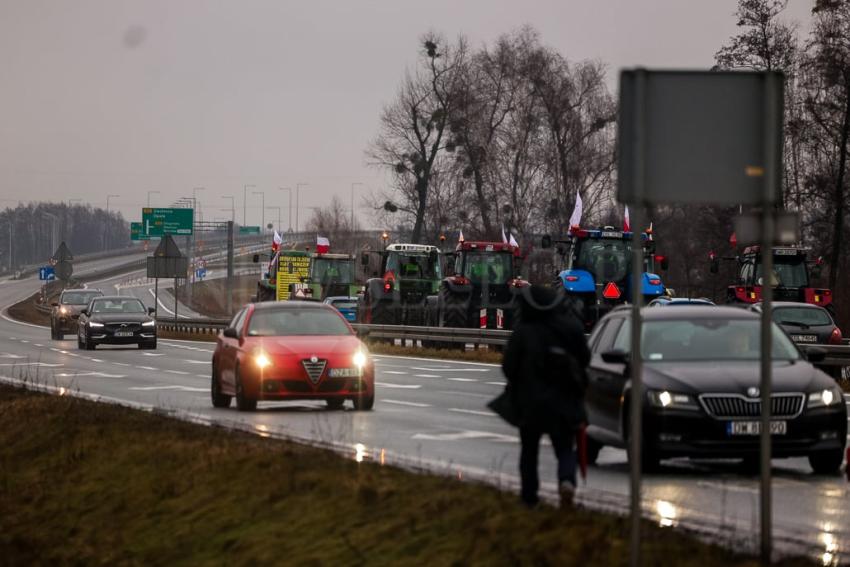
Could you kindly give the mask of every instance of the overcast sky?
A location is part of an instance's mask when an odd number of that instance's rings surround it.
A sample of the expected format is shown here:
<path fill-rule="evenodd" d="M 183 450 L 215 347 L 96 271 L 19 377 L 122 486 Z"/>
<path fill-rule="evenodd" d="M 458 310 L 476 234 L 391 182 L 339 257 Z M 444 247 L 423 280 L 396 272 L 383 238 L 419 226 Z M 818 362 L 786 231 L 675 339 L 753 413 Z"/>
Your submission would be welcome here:
<path fill-rule="evenodd" d="M 415 65 L 421 35 L 428 30 L 466 35 L 475 47 L 528 23 L 536 28 L 545 42 L 572 60 L 599 59 L 608 65 L 613 89 L 618 68 L 631 66 L 704 68 L 713 64 L 713 55 L 734 31 L 736 0 L 432 0 L 426 3 L 401 0 L 269 1 L 109 0 L 0 0 L 0 207 L 13 206 L 19 201 L 80 199 L 102 207 L 111 193 L 110 208 L 119 208 L 127 220 L 139 220 L 150 190 L 152 206 L 166 206 L 195 188 L 206 219 L 230 218 L 228 194 L 235 197 L 237 222 L 242 220 L 244 184 L 256 185 L 248 190 L 248 224 L 260 224 L 261 197 L 250 193 L 265 191 L 266 221 L 278 222 L 273 206 L 283 206 L 283 228 L 287 228 L 287 194 L 277 189 L 307 183 L 301 190 L 301 225 L 309 214 L 307 207 L 325 205 L 335 193 L 348 205 L 352 183 L 359 195 L 380 189 L 384 176 L 366 164 L 363 151 L 377 130 L 379 111 L 393 96 L 406 68 Z M 812 0 L 790 0 L 787 16 L 805 26 Z"/>

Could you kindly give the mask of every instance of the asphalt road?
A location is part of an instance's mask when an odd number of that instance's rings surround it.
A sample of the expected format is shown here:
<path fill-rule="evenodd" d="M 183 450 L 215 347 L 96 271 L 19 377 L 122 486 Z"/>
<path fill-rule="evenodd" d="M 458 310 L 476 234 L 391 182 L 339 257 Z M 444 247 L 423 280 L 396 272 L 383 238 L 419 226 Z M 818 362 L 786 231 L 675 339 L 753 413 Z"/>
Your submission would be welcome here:
<path fill-rule="evenodd" d="M 0 376 L 37 378 L 56 386 L 162 408 L 188 410 L 216 422 L 248 424 L 260 433 L 273 431 L 296 437 L 351 446 L 352 454 L 381 461 L 388 454 L 416 465 L 512 487 L 517 485 L 518 439 L 516 431 L 487 410 L 485 403 L 499 393 L 505 381 L 498 365 L 383 356 L 376 357 L 377 401 L 373 412 L 331 411 L 314 402 L 262 403 L 256 414 L 211 408 L 209 400 L 210 362 L 213 344 L 160 339 L 157 351 L 142 351 L 134 348 L 100 347 L 95 352 L 78 351 L 75 338 L 51 342 L 48 329 L 11 321 L 6 317 L 0 319 Z M 725 541 L 758 546 L 758 478 L 746 474 L 736 462 L 672 460 L 664 463 L 663 472 L 645 478 L 643 497 L 646 514 L 662 525 L 704 528 Z M 774 460 L 774 525 L 777 549 L 804 551 L 820 559 L 838 560 L 850 551 L 850 486 L 844 478 L 814 476 L 805 459 Z M 578 500 L 597 507 L 623 510 L 629 493 L 628 470 L 624 451 L 604 448 L 597 466 L 590 468 L 586 484 L 579 488 Z M 33 292 L 39 282 L 32 280 L 0 281 L 0 306 L 5 307 Z M 541 473 L 545 492 L 554 496 L 555 460 L 547 443 L 541 450 Z M 129 277 L 124 276 L 90 285 L 103 289 Z M 153 305 L 153 299 L 140 292 L 147 305 Z"/>

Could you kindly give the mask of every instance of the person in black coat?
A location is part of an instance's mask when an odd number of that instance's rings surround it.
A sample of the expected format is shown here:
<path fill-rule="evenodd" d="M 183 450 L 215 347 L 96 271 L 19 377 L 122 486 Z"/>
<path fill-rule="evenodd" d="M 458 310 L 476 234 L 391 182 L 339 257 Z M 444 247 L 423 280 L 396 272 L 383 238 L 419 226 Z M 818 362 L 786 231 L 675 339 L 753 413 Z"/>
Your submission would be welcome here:
<path fill-rule="evenodd" d="M 590 360 L 590 354 L 581 324 L 573 311 L 565 307 L 563 295 L 544 287 L 532 286 L 523 290 L 520 300 L 520 320 L 509 340 L 503 359 L 503 369 L 519 420 L 521 445 L 520 468 L 522 501 L 533 508 L 538 502 L 538 457 L 540 440 L 543 434 L 549 434 L 558 462 L 558 480 L 562 503 L 571 503 L 576 484 L 576 457 L 575 446 L 576 432 L 585 420 L 584 397 L 587 381 L 585 370 Z"/>

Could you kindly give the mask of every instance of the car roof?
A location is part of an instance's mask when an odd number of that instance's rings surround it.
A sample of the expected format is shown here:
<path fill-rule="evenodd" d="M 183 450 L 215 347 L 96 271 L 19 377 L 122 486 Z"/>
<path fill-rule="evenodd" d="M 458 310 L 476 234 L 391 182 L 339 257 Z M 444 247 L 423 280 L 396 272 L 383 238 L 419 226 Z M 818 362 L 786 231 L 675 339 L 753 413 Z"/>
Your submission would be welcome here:
<path fill-rule="evenodd" d="M 320 301 L 310 300 L 287 300 L 285 301 L 267 301 L 254 303 L 254 310 L 298 309 L 327 309 L 332 308 Z"/>
<path fill-rule="evenodd" d="M 103 295 L 93 299 L 102 300 L 135 300 L 142 301 L 138 298 L 133 296 L 127 296 L 115 295 L 107 296 Z"/>
<path fill-rule="evenodd" d="M 825 310 L 822 306 L 806 303 L 799 302 L 781 301 L 770 302 L 773 309 L 781 308 L 796 307 Z M 761 302 L 755 304 L 760 307 L 763 306 Z"/>
<path fill-rule="evenodd" d="M 324 301 L 325 303 L 333 301 L 359 301 L 359 296 L 329 296 Z"/>
<path fill-rule="evenodd" d="M 70 292 L 77 293 L 83 292 L 84 293 L 102 293 L 101 289 L 83 288 L 69 288 L 63 290 L 62 293 Z"/>
<path fill-rule="evenodd" d="M 641 309 L 641 315 L 644 321 L 667 320 L 698 319 L 757 319 L 760 317 L 755 313 L 738 307 L 720 306 L 716 306 L 712 309 L 708 309 L 703 305 L 682 305 L 674 309 L 658 309 L 646 307 Z M 612 313 L 628 315 L 631 313 L 631 309 L 618 309 Z"/>

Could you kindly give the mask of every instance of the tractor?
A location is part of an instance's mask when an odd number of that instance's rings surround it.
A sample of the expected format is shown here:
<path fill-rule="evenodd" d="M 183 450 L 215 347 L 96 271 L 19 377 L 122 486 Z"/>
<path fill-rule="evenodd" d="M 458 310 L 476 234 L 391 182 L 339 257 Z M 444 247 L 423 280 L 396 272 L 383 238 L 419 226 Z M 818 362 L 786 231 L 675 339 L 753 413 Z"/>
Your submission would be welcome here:
<path fill-rule="evenodd" d="M 774 301 L 786 301 L 808 303 L 821 306 L 833 312 L 832 293 L 830 289 L 812 287 L 810 278 L 819 279 L 821 270 L 820 259 L 813 261 L 806 260 L 810 249 L 793 246 L 773 247 L 773 271 L 768 280 L 774 288 L 773 297 Z M 727 287 L 727 303 L 736 304 L 753 304 L 761 301 L 761 291 L 765 280 L 762 268 L 762 254 L 760 246 L 747 246 L 739 256 L 730 258 L 736 260 L 738 265 L 735 283 Z M 710 271 L 716 274 L 719 270 L 719 261 L 715 254 L 710 254 Z"/>
<path fill-rule="evenodd" d="M 453 254 L 453 268 L 446 271 L 451 273 L 440 284 L 438 294 L 428 298 L 427 325 L 439 327 L 512 329 L 517 319 L 517 293 L 530 283 L 517 276 L 518 268 L 519 248 L 513 244 L 498 242 L 460 242 Z"/>
<path fill-rule="evenodd" d="M 442 278 L 442 264 L 439 249 L 435 246 L 415 244 L 390 244 L 381 252 L 364 252 L 360 261 L 366 269 L 373 264 L 373 257 L 377 256 L 380 260 L 379 269 L 372 271 L 373 277 L 367 280 L 364 293 L 358 312 L 358 321 L 362 323 L 408 325 L 422 325 L 425 318 L 427 298 L 436 293 Z"/>
<path fill-rule="evenodd" d="M 276 253 L 269 263 L 269 271 L 258 283 L 258 292 L 257 296 L 259 301 L 296 299 L 310 299 L 323 300 L 330 296 L 356 296 L 361 287 L 354 282 L 354 260 L 352 256 L 344 254 L 324 254 L 290 250 L 283 250 Z M 255 255 L 255 262 L 259 262 L 259 255 Z"/>
<path fill-rule="evenodd" d="M 563 260 L 564 269 L 557 274 L 556 286 L 564 289 L 568 297 L 573 300 L 574 308 L 582 315 L 586 331 L 591 330 L 598 320 L 616 306 L 628 302 L 632 296 L 631 284 L 632 264 L 632 233 L 619 231 L 609 226 L 603 228 L 588 230 L 577 228 L 571 228 L 566 239 L 553 241 L 548 235 L 543 238 L 543 247 L 550 247 L 554 241 L 557 251 Z M 641 292 L 646 303 L 664 294 L 665 289 L 660 276 L 655 273 L 656 265 L 662 270 L 667 270 L 668 261 L 666 257 L 656 254 L 656 245 L 651 233 L 642 233 L 643 246 L 642 287 Z"/>

